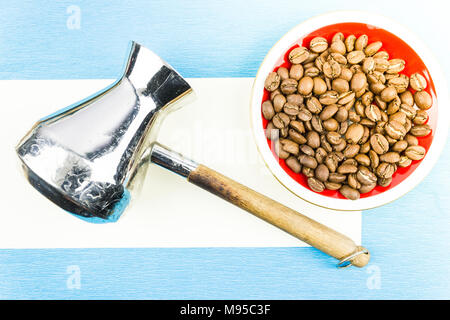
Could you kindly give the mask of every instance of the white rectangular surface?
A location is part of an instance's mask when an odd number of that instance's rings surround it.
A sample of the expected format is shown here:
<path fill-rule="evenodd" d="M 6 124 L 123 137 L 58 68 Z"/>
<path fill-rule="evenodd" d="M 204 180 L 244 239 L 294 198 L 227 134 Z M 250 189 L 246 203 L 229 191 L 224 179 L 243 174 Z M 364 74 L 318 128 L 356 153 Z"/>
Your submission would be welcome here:
<path fill-rule="evenodd" d="M 32 80 L 0 81 L 0 93 L 2 98 L 0 136 L 2 182 L 0 186 L 0 195 L 2 205 L 0 227 L 0 248 L 43 248 L 138 247 L 275 247 L 306 246 L 306 244 L 236 207 L 190 184 L 182 178 L 154 165 L 150 166 L 141 194 L 118 222 L 106 224 L 91 224 L 78 219 L 59 208 L 33 189 L 22 175 L 15 149 L 19 140 L 31 127 L 36 120 L 96 92 L 113 81 L 112 80 Z M 162 124 L 158 141 L 264 194 L 349 236 L 357 243 L 361 243 L 361 212 L 338 212 L 317 207 L 302 200 L 288 191 L 273 177 L 260 158 L 251 133 L 249 117 L 249 98 L 253 79 L 248 78 L 204 79 L 187 79 L 197 92 L 197 101 L 169 115 Z"/>

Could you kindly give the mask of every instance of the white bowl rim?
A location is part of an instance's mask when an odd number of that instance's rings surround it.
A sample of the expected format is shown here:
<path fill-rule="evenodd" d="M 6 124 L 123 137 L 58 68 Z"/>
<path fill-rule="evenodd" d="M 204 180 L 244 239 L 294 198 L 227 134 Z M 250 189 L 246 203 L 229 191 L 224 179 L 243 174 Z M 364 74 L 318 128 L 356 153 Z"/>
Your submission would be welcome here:
<path fill-rule="evenodd" d="M 277 180 L 289 190 L 302 199 L 319 206 L 331 209 L 349 211 L 371 209 L 391 202 L 399 198 L 411 190 L 421 182 L 432 169 L 444 147 L 447 138 L 449 113 L 448 109 L 449 99 L 446 80 L 437 60 L 424 43 L 409 30 L 392 19 L 380 15 L 362 11 L 336 11 L 316 16 L 305 21 L 296 26 L 284 35 L 269 51 L 261 64 L 254 81 L 250 100 L 251 122 L 253 134 L 259 151 L 265 163 Z M 351 200 L 333 198 L 316 193 L 303 186 L 289 176 L 277 162 L 269 147 L 262 127 L 261 110 L 261 104 L 265 77 L 271 72 L 279 57 L 295 44 L 299 39 L 313 31 L 328 25 L 349 22 L 362 23 L 384 29 L 394 34 L 408 44 L 421 58 L 429 71 L 434 83 L 436 92 L 436 100 L 433 105 L 438 108 L 438 115 L 433 140 L 425 158 L 421 162 L 419 166 L 404 180 L 396 186 L 382 193 L 353 201 Z"/>

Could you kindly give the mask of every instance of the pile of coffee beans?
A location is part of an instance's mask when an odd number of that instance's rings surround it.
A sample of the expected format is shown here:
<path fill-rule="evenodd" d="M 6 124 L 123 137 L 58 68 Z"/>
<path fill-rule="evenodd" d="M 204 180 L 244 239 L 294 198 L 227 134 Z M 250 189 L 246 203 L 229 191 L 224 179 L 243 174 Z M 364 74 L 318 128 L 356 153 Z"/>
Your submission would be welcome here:
<path fill-rule="evenodd" d="M 281 67 L 268 75 L 265 81 L 265 89 L 269 91 L 270 98 L 262 103 L 262 114 L 269 122 L 266 129 L 266 137 L 272 140 L 276 154 L 283 159 L 293 172 L 306 175 L 309 188 L 318 193 L 326 189 L 339 191 L 344 197 L 354 200 L 360 198 L 360 194 L 369 192 L 379 185 L 387 188 L 398 167 L 407 167 L 415 160 L 421 160 L 427 151 L 418 143 L 417 137 L 427 136 L 431 131 L 426 110 L 432 106 L 432 98 L 426 90 L 428 81 L 417 72 L 409 76 L 401 74 L 406 62 L 398 58 L 391 59 L 386 51 L 380 51 L 383 42 L 378 41 L 370 43 L 367 35 L 345 37 L 341 32 L 332 37 L 331 45 L 324 37 L 316 37 L 310 41 L 309 48 L 300 46 L 291 50 L 288 56 L 291 64 L 289 68 Z"/>

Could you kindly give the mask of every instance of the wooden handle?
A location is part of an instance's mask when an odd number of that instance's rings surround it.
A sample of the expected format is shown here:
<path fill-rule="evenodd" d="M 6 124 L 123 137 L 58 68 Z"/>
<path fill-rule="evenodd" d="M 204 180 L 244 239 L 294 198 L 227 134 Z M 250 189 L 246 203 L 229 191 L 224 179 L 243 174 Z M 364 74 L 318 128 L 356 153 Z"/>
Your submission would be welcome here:
<path fill-rule="evenodd" d="M 358 252 L 366 249 L 355 244 L 350 238 L 275 201 L 207 167 L 200 165 L 188 175 L 188 180 L 192 183 L 208 191 L 245 210 L 281 229 L 316 248 L 340 260 Z M 356 255 L 351 261 L 352 265 L 359 267 L 365 266 L 368 262 L 370 258 L 370 253 Z"/>

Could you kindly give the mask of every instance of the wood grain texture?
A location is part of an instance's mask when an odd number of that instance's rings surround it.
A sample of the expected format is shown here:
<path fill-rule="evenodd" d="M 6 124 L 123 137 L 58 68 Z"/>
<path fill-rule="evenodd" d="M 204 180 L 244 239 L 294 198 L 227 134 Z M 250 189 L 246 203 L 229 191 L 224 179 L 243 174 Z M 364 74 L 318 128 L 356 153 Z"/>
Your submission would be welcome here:
<path fill-rule="evenodd" d="M 292 235 L 322 251 L 340 260 L 365 248 L 358 247 L 350 238 L 275 201 L 229 178 L 203 165 L 199 165 L 195 170 L 190 173 L 188 180 L 192 183 L 220 197 L 249 212 L 271 224 L 276 226 Z M 363 267 L 369 262 L 370 254 L 361 254 L 352 260 L 352 264 L 359 267 Z"/>

